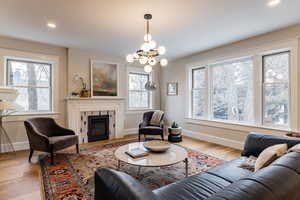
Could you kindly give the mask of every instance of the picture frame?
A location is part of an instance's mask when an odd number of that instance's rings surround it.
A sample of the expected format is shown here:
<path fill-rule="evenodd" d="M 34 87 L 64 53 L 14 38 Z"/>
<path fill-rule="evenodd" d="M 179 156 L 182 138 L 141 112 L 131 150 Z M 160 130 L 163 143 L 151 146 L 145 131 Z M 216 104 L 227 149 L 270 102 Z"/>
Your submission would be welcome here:
<path fill-rule="evenodd" d="M 90 83 L 91 97 L 96 97 L 115 96 L 115 97 L 119 96 L 119 65 L 120 64 L 111 62 L 96 60 L 91 60 L 90 63 Z"/>
<path fill-rule="evenodd" d="M 167 95 L 170 96 L 177 96 L 178 94 L 178 83 L 176 82 L 171 82 L 167 83 Z"/>

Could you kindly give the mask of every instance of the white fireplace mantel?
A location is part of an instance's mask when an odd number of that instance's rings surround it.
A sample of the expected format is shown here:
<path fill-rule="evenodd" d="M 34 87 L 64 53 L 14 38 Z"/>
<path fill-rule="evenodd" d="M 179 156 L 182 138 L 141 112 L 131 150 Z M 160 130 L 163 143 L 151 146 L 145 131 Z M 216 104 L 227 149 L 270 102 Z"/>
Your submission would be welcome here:
<path fill-rule="evenodd" d="M 72 97 L 68 97 L 64 100 L 66 100 L 67 110 L 67 116 L 68 128 L 69 128 L 75 131 L 75 133 L 81 137 L 80 130 L 80 126 L 81 122 L 80 115 L 81 112 L 96 111 L 115 111 L 115 138 L 122 138 L 124 133 L 124 98 L 118 97 L 102 97 L 84 98 Z M 78 141 L 82 141 L 80 137 Z"/>

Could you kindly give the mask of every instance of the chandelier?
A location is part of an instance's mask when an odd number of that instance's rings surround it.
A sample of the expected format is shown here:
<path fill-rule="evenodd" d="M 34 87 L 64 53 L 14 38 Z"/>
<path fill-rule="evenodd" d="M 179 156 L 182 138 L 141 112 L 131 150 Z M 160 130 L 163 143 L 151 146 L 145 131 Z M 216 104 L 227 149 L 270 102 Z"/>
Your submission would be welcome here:
<path fill-rule="evenodd" d="M 140 64 L 145 65 L 144 67 L 144 71 L 148 73 L 152 72 L 152 66 L 154 66 L 158 63 L 163 67 L 167 65 L 168 63 L 167 59 L 164 58 L 159 61 L 157 59 L 157 57 L 165 54 L 166 50 L 164 46 L 157 46 L 156 42 L 153 40 L 151 35 L 149 31 L 149 22 L 152 18 L 152 14 L 146 14 L 145 13 L 144 18 L 146 21 L 146 33 L 144 36 L 144 42 L 141 46 L 139 50 L 132 54 L 127 55 L 126 59 L 128 63 L 132 63 L 135 61 L 139 61 Z"/>

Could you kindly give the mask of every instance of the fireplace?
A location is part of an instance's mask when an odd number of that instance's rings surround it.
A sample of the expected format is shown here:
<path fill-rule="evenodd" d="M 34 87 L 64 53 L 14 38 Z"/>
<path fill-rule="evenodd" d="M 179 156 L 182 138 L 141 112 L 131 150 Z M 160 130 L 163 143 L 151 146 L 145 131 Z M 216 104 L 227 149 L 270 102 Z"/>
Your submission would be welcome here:
<path fill-rule="evenodd" d="M 88 116 L 88 133 L 87 131 L 88 142 L 92 142 L 100 140 L 104 140 L 109 139 L 109 115 L 100 115 L 96 116 Z"/>

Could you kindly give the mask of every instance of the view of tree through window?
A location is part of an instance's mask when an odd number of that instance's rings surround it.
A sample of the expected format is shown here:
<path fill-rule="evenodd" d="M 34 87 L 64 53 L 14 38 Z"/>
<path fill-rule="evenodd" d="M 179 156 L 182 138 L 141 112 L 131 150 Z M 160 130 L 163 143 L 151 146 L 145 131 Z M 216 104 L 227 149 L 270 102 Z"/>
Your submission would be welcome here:
<path fill-rule="evenodd" d="M 129 81 L 129 108 L 135 109 L 144 108 L 149 108 L 150 106 L 150 95 L 149 91 L 146 90 L 145 87 L 146 82 L 149 81 L 149 74 L 139 73 L 133 72 L 135 73 L 131 72 L 130 71 L 128 79 Z"/>
<path fill-rule="evenodd" d="M 192 70 L 192 77 L 193 81 L 192 86 L 192 104 L 193 114 L 195 118 L 199 118 L 204 116 L 205 115 L 206 97 L 205 99 L 206 89 L 206 68 L 202 67 L 203 68 L 197 68 Z"/>
<path fill-rule="evenodd" d="M 15 88 L 18 90 L 19 94 L 15 102 L 21 107 L 18 111 L 29 112 L 35 112 L 52 111 L 52 105 L 51 74 L 51 64 L 46 63 L 42 63 L 27 61 L 8 59 L 7 62 L 7 85 Z"/>
<path fill-rule="evenodd" d="M 212 88 L 211 94 L 212 108 L 212 114 L 213 119 L 237 121 L 252 122 L 253 120 L 253 87 L 252 89 L 253 81 L 252 77 L 253 71 L 253 64 L 251 58 L 247 59 L 222 63 L 215 65 L 211 66 Z"/>
<path fill-rule="evenodd" d="M 283 53 L 268 55 L 263 57 L 263 69 L 264 75 L 263 79 L 264 101 L 263 107 L 264 109 L 264 113 L 263 120 L 265 124 L 286 125 L 288 124 L 288 116 L 289 110 L 288 112 L 289 82 L 289 52 L 285 52 Z"/>

